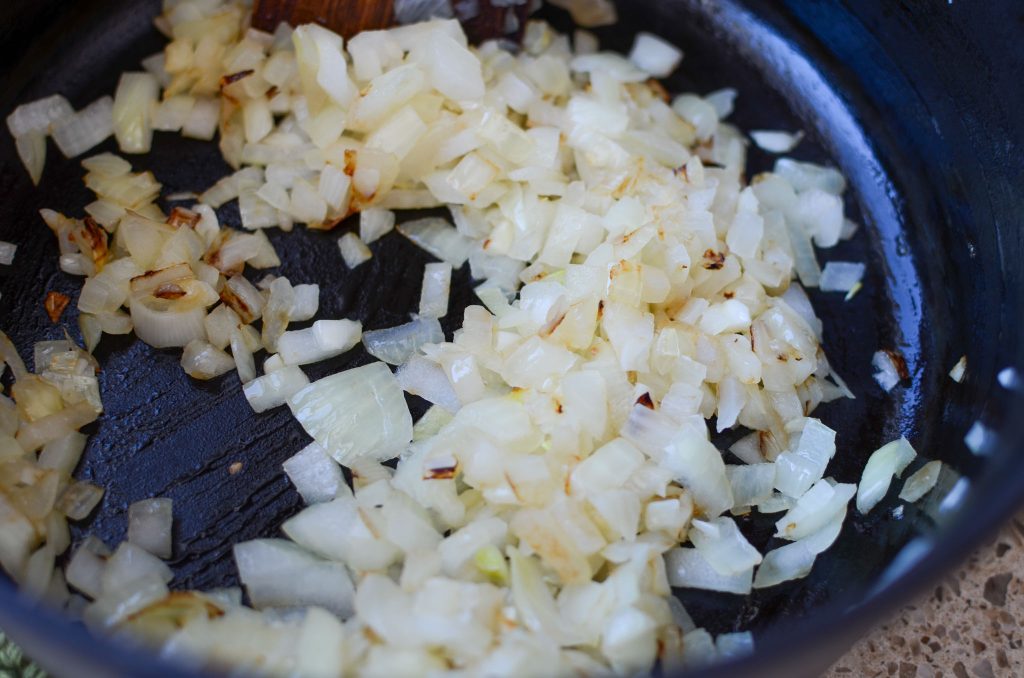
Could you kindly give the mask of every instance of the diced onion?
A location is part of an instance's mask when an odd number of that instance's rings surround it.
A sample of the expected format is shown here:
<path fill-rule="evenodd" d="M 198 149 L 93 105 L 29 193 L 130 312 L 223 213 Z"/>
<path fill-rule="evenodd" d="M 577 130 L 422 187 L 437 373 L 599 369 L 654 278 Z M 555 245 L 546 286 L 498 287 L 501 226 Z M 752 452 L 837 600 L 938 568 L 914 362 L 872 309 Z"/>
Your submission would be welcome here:
<path fill-rule="evenodd" d="M 636 36 L 629 58 L 637 67 L 656 78 L 663 78 L 668 76 L 677 68 L 683 57 L 682 51 L 661 38 L 650 33 L 642 32 Z"/>
<path fill-rule="evenodd" d="M 139 501 L 130 505 L 128 511 L 128 541 L 157 557 L 164 559 L 170 558 L 172 551 L 172 500 L 168 498 L 158 498 Z"/>
<path fill-rule="evenodd" d="M 199 339 L 192 339 L 184 348 L 181 360 L 182 366 L 185 372 L 194 378 L 202 380 L 209 380 L 226 373 L 235 367 L 235 363 L 232 357 L 219 348 Z"/>
<path fill-rule="evenodd" d="M 284 332 L 277 343 L 278 353 L 286 365 L 302 365 L 322 361 L 346 352 L 356 345 L 362 337 L 362 328 L 360 322 L 347 320 L 321 320 L 314 323 L 312 327 L 302 330 Z"/>
<path fill-rule="evenodd" d="M 419 314 L 423 317 L 439 318 L 447 316 L 452 273 L 452 265 L 447 263 L 432 263 L 426 265 L 422 285 L 419 309 Z"/>
<path fill-rule="evenodd" d="M 6 119 L 7 126 L 12 136 L 16 138 L 31 134 L 41 134 L 45 136 L 50 130 L 53 124 L 74 114 L 73 109 L 66 99 L 60 95 L 53 95 L 25 104 L 19 105 Z"/>
<path fill-rule="evenodd" d="M 313 383 L 290 398 L 288 404 L 304 429 L 340 463 L 363 457 L 385 461 L 400 454 L 412 438 L 412 419 L 399 386 L 390 370 L 382 363 L 375 363 L 336 374 Z"/>
<path fill-rule="evenodd" d="M 872 359 L 872 364 L 876 370 L 874 377 L 877 382 L 886 392 L 890 391 L 902 381 L 906 374 L 900 373 L 906 369 L 896 362 L 903 359 L 897 356 L 894 360 L 893 352 L 882 350 L 875 353 Z"/>
<path fill-rule="evenodd" d="M 353 614 L 354 588 L 344 565 L 321 560 L 284 540 L 268 539 L 239 543 L 234 546 L 234 555 L 240 578 L 255 607 L 295 607 L 320 606 L 344 618 Z"/>
<path fill-rule="evenodd" d="M 908 503 L 916 502 L 933 489 L 937 483 L 942 466 L 942 462 L 936 460 L 927 463 L 906 479 L 899 495 L 899 499 Z"/>
<path fill-rule="evenodd" d="M 308 379 L 299 367 L 289 365 L 280 369 L 257 378 L 244 385 L 243 391 L 248 402 L 255 412 L 262 412 L 287 403 L 288 399 L 310 384 Z"/>
<path fill-rule="evenodd" d="M 314 442 L 304 448 L 283 463 L 283 469 L 306 503 L 313 504 L 331 501 L 341 492 L 347 489 L 341 468 L 320 445 Z"/>
<path fill-rule="evenodd" d="M 128 72 L 121 75 L 111 110 L 115 134 L 121 151 L 127 153 L 145 153 L 150 150 L 153 132 L 152 123 L 152 111 L 157 102 L 160 86 L 155 76 L 150 73 L 140 72 Z"/>
<path fill-rule="evenodd" d="M 675 548 L 665 553 L 665 564 L 669 582 L 673 587 L 692 588 L 743 595 L 750 594 L 753 578 L 753 568 L 734 574 L 724 575 L 715 570 L 707 560 L 694 548 Z"/>
<path fill-rule="evenodd" d="M 882 446 L 872 454 L 865 466 L 857 492 L 857 508 L 861 513 L 866 514 L 884 497 L 887 492 L 893 476 L 899 477 L 902 472 L 916 457 L 916 453 L 908 441 L 904 437 Z"/>
<path fill-rule="evenodd" d="M 397 226 L 398 231 L 424 250 L 441 260 L 447 262 L 457 269 L 463 265 L 469 257 L 473 245 L 472 241 L 459 233 L 444 219 L 436 218 L 426 218 L 413 221 L 405 222 Z"/>
<path fill-rule="evenodd" d="M 865 270 L 865 265 L 861 263 L 841 262 L 831 261 L 826 263 L 819 282 L 819 288 L 824 292 L 850 292 L 862 280 Z"/>
<path fill-rule="evenodd" d="M 17 245 L 4 241 L 0 241 L 0 265 L 6 265 L 8 266 L 13 264 L 15 255 L 17 249 Z"/>
<path fill-rule="evenodd" d="M 761 149 L 771 153 L 781 154 L 789 152 L 798 145 L 803 137 L 803 132 L 792 134 L 787 132 L 771 130 L 755 130 L 750 132 L 750 136 Z"/>
<path fill-rule="evenodd" d="M 365 209 L 360 213 L 359 234 L 360 239 L 366 244 L 372 243 L 393 230 L 395 223 L 395 213 L 389 210 L 377 208 Z"/>
<path fill-rule="evenodd" d="M 409 361 L 424 345 L 444 342 L 444 334 L 438 319 L 431 317 L 424 317 L 403 325 L 391 328 L 366 332 L 361 339 L 369 354 L 392 365 L 400 365 Z"/>
<path fill-rule="evenodd" d="M 949 375 L 952 380 L 958 383 L 962 382 L 966 373 L 967 365 L 967 356 L 962 356 L 950 371 Z"/>
<path fill-rule="evenodd" d="M 107 96 L 99 99 L 80 111 L 55 123 L 52 130 L 53 138 L 61 152 L 68 158 L 75 157 L 93 148 L 114 134 L 113 111 L 113 99 Z"/>
<path fill-rule="evenodd" d="M 338 240 L 338 244 L 343 260 L 348 268 L 353 269 L 372 258 L 372 254 L 368 247 L 359 238 L 356 234 L 350 232 L 345 234 Z"/>

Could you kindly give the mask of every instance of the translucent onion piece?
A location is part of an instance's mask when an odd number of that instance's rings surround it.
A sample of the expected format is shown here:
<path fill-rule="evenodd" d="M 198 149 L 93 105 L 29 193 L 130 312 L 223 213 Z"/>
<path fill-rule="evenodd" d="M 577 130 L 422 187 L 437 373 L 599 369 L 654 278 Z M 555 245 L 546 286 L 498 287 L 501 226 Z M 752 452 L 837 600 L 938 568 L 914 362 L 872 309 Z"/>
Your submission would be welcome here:
<path fill-rule="evenodd" d="M 113 98 L 106 96 L 97 100 L 82 110 L 68 117 L 63 118 L 55 123 L 52 129 L 52 136 L 61 152 L 68 158 L 75 157 L 93 148 L 114 134 L 113 117 Z"/>
<path fill-rule="evenodd" d="M 321 320 L 315 322 L 312 327 L 302 330 L 288 331 L 281 335 L 277 343 L 278 354 L 286 365 L 302 365 L 321 361 L 343 354 L 355 346 L 362 338 L 362 327 L 358 321 L 342 320 Z"/>
<path fill-rule="evenodd" d="M 862 281 L 866 266 L 861 263 L 831 261 L 826 263 L 821 276 L 819 287 L 823 292 L 849 292 Z"/>
<path fill-rule="evenodd" d="M 401 387 L 405 392 L 418 396 L 451 413 L 457 412 L 462 405 L 443 368 L 436 363 L 419 356 L 413 355 L 409 361 L 401 365 L 396 373 L 396 377 Z"/>
<path fill-rule="evenodd" d="M 761 555 L 744 537 L 732 519 L 723 516 L 710 521 L 694 520 L 689 533 L 690 540 L 703 558 L 719 573 L 725 575 L 734 575 L 744 573 L 760 563 L 762 559 Z"/>
<path fill-rule="evenodd" d="M 967 357 L 963 355 L 950 371 L 949 375 L 952 380 L 958 383 L 963 382 L 967 367 Z"/>
<path fill-rule="evenodd" d="M 403 325 L 386 329 L 367 332 L 363 335 L 362 340 L 367 352 L 378 359 L 393 365 L 400 365 L 406 363 L 426 344 L 436 344 L 444 341 L 444 334 L 438 320 L 433 317 L 424 317 Z"/>
<path fill-rule="evenodd" d="M 157 498 L 139 501 L 130 505 L 128 511 L 128 527 L 127 538 L 129 542 L 162 559 L 169 559 L 172 553 L 172 536 L 173 504 L 170 498 Z"/>
<path fill-rule="evenodd" d="M 677 68 L 683 57 L 682 51 L 659 37 L 649 33 L 641 32 L 636 37 L 629 58 L 637 67 L 656 78 L 663 78 L 668 76 Z"/>
<path fill-rule="evenodd" d="M 460 268 L 468 259 L 473 246 L 472 241 L 459 233 L 446 221 L 440 218 L 426 218 L 407 222 L 398 225 L 397 230 L 404 236 L 429 253 L 441 260 L 450 263 L 455 269 Z"/>
<path fill-rule="evenodd" d="M 387 460 L 400 454 L 412 439 L 412 420 L 402 392 L 393 374 L 383 363 L 375 363 L 336 374 L 313 383 L 289 399 L 288 404 L 304 429 L 339 463 L 345 464 L 354 459 L 365 457 L 378 460 Z"/>
<path fill-rule="evenodd" d="M 753 585 L 756 588 L 765 588 L 790 580 L 804 577 L 810 573 L 817 555 L 828 549 L 837 539 L 847 512 L 845 505 L 842 509 L 816 531 L 795 542 L 779 547 L 765 554 L 764 560 L 758 569 Z"/>
<path fill-rule="evenodd" d="M 750 594 L 753 577 L 753 568 L 731 575 L 722 575 L 709 564 L 695 548 L 675 548 L 664 554 L 668 581 L 673 587 L 692 588 L 744 595 Z"/>
<path fill-rule="evenodd" d="M 46 156 L 46 136 L 41 132 L 31 132 L 14 138 L 18 155 L 26 169 L 33 184 L 38 186 L 44 168 Z"/>
<path fill-rule="evenodd" d="M 202 380 L 210 380 L 228 372 L 236 366 L 233 358 L 222 350 L 202 340 L 196 339 L 185 345 L 181 360 L 182 369 L 191 377 Z"/>
<path fill-rule="evenodd" d="M 772 130 L 755 130 L 750 132 L 751 137 L 757 145 L 763 150 L 772 153 L 780 154 L 787 153 L 797 146 L 804 136 L 802 131 L 792 134 L 787 132 Z"/>
<path fill-rule="evenodd" d="M 286 404 L 289 398 L 310 384 L 308 379 L 299 367 L 293 366 L 285 366 L 280 369 L 257 378 L 244 385 L 243 391 L 248 402 L 255 412 L 262 412 Z"/>
<path fill-rule="evenodd" d="M 942 466 L 942 462 L 936 460 L 927 463 L 907 478 L 899 495 L 899 499 L 908 503 L 916 502 L 933 489 L 937 483 Z"/>
<path fill-rule="evenodd" d="M 12 136 L 16 138 L 30 134 L 47 134 L 54 123 L 72 115 L 73 109 L 66 99 L 60 95 L 53 95 L 28 103 L 20 105 L 6 118 L 7 127 Z"/>
<path fill-rule="evenodd" d="M 862 514 L 866 514 L 886 495 L 893 477 L 898 477 L 917 455 L 913 448 L 904 437 L 885 445 L 874 452 L 869 459 L 863 470 L 857 493 L 856 507 Z"/>
<path fill-rule="evenodd" d="M 372 258 L 372 253 L 366 245 L 360 240 L 358 236 L 351 232 L 343 235 L 338 241 L 338 245 L 344 261 L 348 268 L 353 269 Z"/>
<path fill-rule="evenodd" d="M 420 317 L 439 318 L 447 316 L 452 272 L 452 266 L 447 263 L 432 263 L 426 265 L 421 292 L 419 311 Z"/>
<path fill-rule="evenodd" d="M 320 445 L 314 442 L 304 448 L 283 463 L 283 469 L 307 505 L 331 501 L 341 492 L 348 491 L 341 468 Z"/>
<path fill-rule="evenodd" d="M 254 606 L 258 608 L 269 607 L 295 607 L 318 606 L 330 611 L 345 619 L 353 613 L 354 588 L 344 565 L 319 559 L 285 540 L 266 539 L 239 543 L 234 546 L 234 554 L 240 578 Z"/>
<path fill-rule="evenodd" d="M 395 215 L 393 211 L 377 208 L 372 208 L 361 211 L 360 215 L 359 230 L 359 238 L 367 245 L 377 240 L 388 233 L 394 228 L 395 222 Z"/>
<path fill-rule="evenodd" d="M 858 490 L 854 484 L 832 484 L 826 478 L 819 481 L 807 491 L 785 515 L 776 522 L 777 536 L 793 540 L 801 539 L 818 531 L 839 513 L 845 513 L 848 502 Z"/>
<path fill-rule="evenodd" d="M 65 571 L 68 584 L 92 598 L 98 598 L 102 593 L 103 572 L 107 559 L 111 554 L 110 549 L 101 541 L 97 537 L 90 535 L 78 546 Z"/>
<path fill-rule="evenodd" d="M 150 150 L 153 132 L 151 116 L 153 108 L 156 106 L 160 87 L 156 77 L 150 73 L 138 72 L 122 73 L 114 99 L 112 111 L 114 130 L 121 151 L 127 153 L 145 153 Z"/>
<path fill-rule="evenodd" d="M 157 348 L 184 347 L 193 341 L 203 339 L 205 335 L 204 320 L 206 316 L 205 308 L 199 306 L 180 311 L 170 310 L 156 310 L 142 298 L 133 298 L 130 305 L 131 317 L 136 335 L 144 342 Z"/>

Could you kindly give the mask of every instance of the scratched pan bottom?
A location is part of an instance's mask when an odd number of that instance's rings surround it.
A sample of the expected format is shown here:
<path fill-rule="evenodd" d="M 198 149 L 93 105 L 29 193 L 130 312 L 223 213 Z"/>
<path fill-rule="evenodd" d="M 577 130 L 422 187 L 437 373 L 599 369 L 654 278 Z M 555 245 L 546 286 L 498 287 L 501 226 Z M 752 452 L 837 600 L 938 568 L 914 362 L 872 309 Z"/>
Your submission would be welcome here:
<path fill-rule="evenodd" d="M 828 70 L 802 72 L 804 51 L 815 49 L 797 39 L 771 42 L 793 20 L 767 2 L 746 3 L 767 21 L 756 20 L 741 4 L 686 2 L 623 4 L 621 26 L 600 32 L 604 45 L 627 51 L 636 29 L 653 27 L 686 49 L 684 65 L 669 83 L 673 90 L 705 93 L 723 86 L 736 87 L 740 94 L 733 121 L 743 129 L 806 129 L 810 134 L 795 153 L 802 160 L 839 163 L 855 185 L 847 200 L 848 214 L 865 225 L 852 240 L 822 254 L 821 259 L 868 262 L 864 290 L 848 303 L 837 294 L 811 294 L 824 326 L 828 357 L 859 397 L 820 407 L 816 414 L 838 432 L 838 452 L 829 473 L 842 482 L 856 482 L 869 452 L 903 433 L 920 449 L 972 473 L 977 465 L 959 446 L 935 444 L 950 439 L 968 416 L 936 374 L 963 343 L 964 329 L 943 319 L 942 270 L 921 265 L 918 253 L 936 247 L 927 233 L 905 231 L 894 206 L 900 197 L 887 179 L 879 152 L 852 133 L 878 113 L 850 112 L 858 100 L 832 100 L 833 91 L 811 86 Z M 256 416 L 249 408 L 234 373 L 204 384 L 191 380 L 179 369 L 177 352 L 156 350 L 128 338 L 105 336 L 97 350 L 105 415 L 87 431 L 92 435 L 78 475 L 107 489 L 102 504 L 90 520 L 75 527 L 75 538 L 91 533 L 114 545 L 125 537 L 127 505 L 141 498 L 160 496 L 174 499 L 174 587 L 202 589 L 238 585 L 230 548 L 234 542 L 277 535 L 280 524 L 302 507 L 281 469 L 281 463 L 309 441 L 285 408 Z M 820 559 L 810 577 L 742 597 L 691 591 L 677 592 L 698 623 L 714 633 L 750 629 L 764 639 L 809 618 L 816 609 L 835 607 L 865 592 L 913 535 L 931 528 L 912 508 L 903 519 L 893 518 L 891 498 L 866 519 L 853 512 L 837 544 Z M 0 194 L 3 198 L 0 238 L 20 245 L 15 266 L 0 271 L 0 324 L 28 358 L 34 341 L 79 335 L 73 305 L 56 327 L 47 320 L 41 303 L 46 291 L 57 290 L 76 298 L 80 282 L 58 271 L 56 245 L 36 214 L 42 206 L 77 215 L 91 198 L 81 183 L 81 168 L 52 149 L 41 187 L 33 189 L 18 164 L 9 137 L 0 134 Z M 15 104 L 59 91 L 78 107 L 114 90 L 120 73 L 162 48 L 163 38 L 149 25 L 160 5 L 157 1 L 84 3 L 68 11 L 51 2 L 39 25 L 57 22 L 60 45 L 20 38 L 32 63 L 4 74 L 4 112 Z M 417 307 L 423 266 L 430 258 L 395 233 L 372 245 L 373 259 L 351 272 L 342 263 L 335 243 L 340 231 L 328 234 L 297 229 L 292 233 L 269 232 L 283 264 L 276 272 L 296 283 L 317 282 L 321 287 L 320 318 L 359 318 L 369 330 L 403 323 Z M 136 169 L 152 169 L 166 192 L 201 191 L 229 172 L 215 145 L 157 133 L 151 154 L 131 159 Z M 880 347 L 900 348 L 913 371 L 910 381 L 891 395 L 883 394 L 871 378 L 870 355 Z M 455 274 L 450 314 L 443 323 L 449 339 L 467 305 L 476 302 L 467 270 Z M 367 363 L 371 359 L 360 349 L 306 369 L 311 379 Z M 738 520 L 758 548 L 771 547 L 772 516 Z M 152 670 L 132 654 L 107 653 L 99 662 L 131 674 Z M 752 147 L 749 160 L 753 172 L 770 168 L 774 159 Z M 74 630 L 54 657 L 89 647 Z M 223 222 L 238 225 L 237 209 L 232 205 L 218 211 Z M 415 416 L 425 410 L 422 401 L 409 399 Z M 117 149 L 111 141 L 97 151 Z"/>

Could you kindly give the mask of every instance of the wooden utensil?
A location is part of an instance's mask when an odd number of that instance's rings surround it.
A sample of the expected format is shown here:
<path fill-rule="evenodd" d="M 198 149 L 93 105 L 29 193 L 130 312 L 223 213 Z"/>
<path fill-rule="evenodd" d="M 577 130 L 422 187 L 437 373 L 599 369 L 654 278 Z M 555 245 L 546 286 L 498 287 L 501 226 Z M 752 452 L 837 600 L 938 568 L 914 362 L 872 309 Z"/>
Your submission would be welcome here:
<path fill-rule="evenodd" d="M 256 28 L 271 32 L 283 21 L 295 26 L 305 23 L 316 23 L 327 27 L 348 39 L 360 31 L 387 28 L 395 23 L 395 8 L 392 0 L 256 0 L 252 22 Z M 455 14 L 461 21 L 469 39 L 476 44 L 491 39 L 506 39 L 519 42 L 529 13 L 530 2 L 510 6 L 496 5 L 490 0 L 478 0 L 471 4 L 477 12 L 470 14 L 464 8 L 470 3 L 456 3 Z"/>

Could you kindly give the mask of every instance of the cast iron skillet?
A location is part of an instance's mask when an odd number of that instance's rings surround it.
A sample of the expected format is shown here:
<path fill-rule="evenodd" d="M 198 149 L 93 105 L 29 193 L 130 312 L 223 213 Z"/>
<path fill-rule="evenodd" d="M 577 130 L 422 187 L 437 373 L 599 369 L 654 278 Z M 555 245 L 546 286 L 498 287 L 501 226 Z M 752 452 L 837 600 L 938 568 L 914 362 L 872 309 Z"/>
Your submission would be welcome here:
<path fill-rule="evenodd" d="M 974 3 L 816 0 L 654 0 L 621 3 L 621 23 L 600 33 L 605 45 L 627 50 L 635 30 L 653 30 L 684 46 L 688 54 L 671 87 L 702 92 L 730 84 L 741 92 L 734 120 L 744 128 L 806 129 L 810 134 L 795 156 L 838 164 L 852 183 L 848 209 L 866 228 L 822 258 L 869 262 L 865 290 L 848 304 L 838 295 L 812 294 L 824 322 L 827 353 L 859 397 L 821 408 L 817 414 L 839 431 L 839 452 L 829 472 L 841 481 L 856 481 L 867 455 L 880 444 L 903 433 L 925 457 L 941 459 L 971 479 L 968 491 L 939 526 L 915 506 L 894 516 L 899 481 L 867 519 L 852 512 L 841 537 L 806 579 L 742 597 L 677 591 L 695 618 L 714 633 L 752 628 L 759 644 L 755 657 L 711 673 L 774 676 L 812 675 L 828 665 L 865 630 L 966 555 L 1021 503 L 1024 493 L 1024 398 L 995 382 L 1000 368 L 1024 365 L 1021 337 L 1023 129 L 1024 92 L 1017 81 L 1024 56 L 1017 40 L 1024 10 L 1011 0 Z M 301 507 L 279 464 L 304 444 L 306 435 L 284 410 L 254 417 L 233 374 L 210 383 L 195 383 L 180 371 L 176 352 L 155 350 L 134 341 L 105 336 L 98 350 L 106 414 L 94 433 L 79 473 L 108 489 L 102 507 L 74 536 L 92 532 L 114 545 L 124 537 L 126 505 L 143 497 L 168 496 L 175 500 L 175 586 L 205 588 L 236 584 L 230 546 L 235 541 L 275 535 L 281 522 Z M 158 1 L 81 2 L 68 9 L 58 0 L 8 0 L 0 10 L 0 110 L 4 115 L 17 104 L 59 91 L 79 107 L 114 89 L 118 74 L 163 47 L 151 23 Z M 58 271 L 55 243 L 35 212 L 45 206 L 78 215 L 89 199 L 76 161 L 64 161 L 52 146 L 41 188 L 32 188 L 5 133 L 0 136 L 0 238 L 20 245 L 14 267 L 0 268 L 0 323 L 28 358 L 33 341 L 63 336 L 42 311 L 43 294 L 53 289 L 75 296 L 80 282 Z M 320 282 L 322 317 L 359 317 L 369 329 L 401 323 L 416 306 L 424 254 L 394 234 L 374 246 L 376 258 L 353 273 L 342 266 L 331 235 L 298 231 L 271 235 L 292 282 Z M 35 608 L 0 578 L 0 626 L 55 673 L 81 676 L 192 675 L 118 641 L 97 639 L 53 611 Z M 214 145 L 158 133 L 152 155 L 133 159 L 137 168 L 151 168 L 168 191 L 203 189 L 227 171 Z M 912 377 L 887 396 L 871 381 L 870 355 L 882 347 L 902 350 Z M 993 433 L 986 457 L 973 456 L 961 442 L 967 429 L 979 417 Z M 459 273 L 445 330 L 450 334 L 472 296 L 466 271 Z M 309 369 L 311 379 L 369 361 L 365 353 L 354 353 Z M 770 520 L 748 520 L 742 528 L 759 547 L 770 545 Z M 968 378 L 958 386 L 944 375 L 963 353 L 969 357 Z M 755 170 L 769 167 L 773 159 L 753 149 L 750 162 Z M 73 307 L 61 322 L 78 336 Z M 220 216 L 237 225 L 237 212 L 230 206 Z"/>

